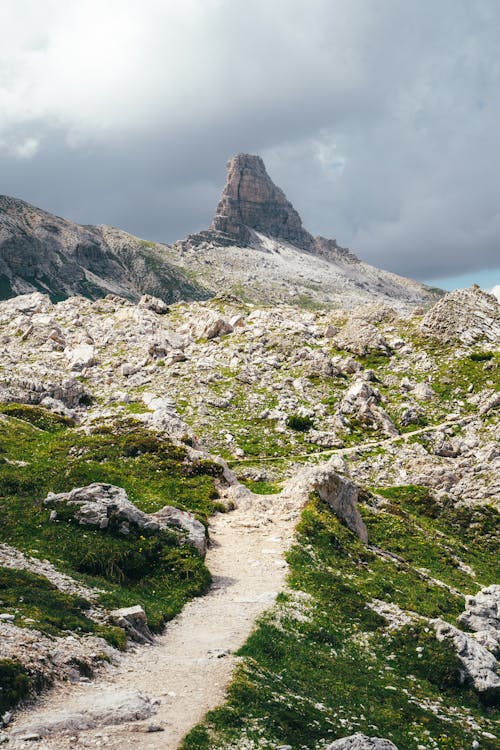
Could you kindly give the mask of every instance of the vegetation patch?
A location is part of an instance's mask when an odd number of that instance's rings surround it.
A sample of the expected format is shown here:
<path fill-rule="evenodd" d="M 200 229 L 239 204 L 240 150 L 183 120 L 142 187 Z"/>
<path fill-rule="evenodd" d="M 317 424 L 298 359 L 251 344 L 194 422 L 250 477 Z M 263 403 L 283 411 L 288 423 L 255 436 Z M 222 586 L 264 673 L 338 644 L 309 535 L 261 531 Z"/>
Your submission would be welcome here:
<path fill-rule="evenodd" d="M 438 557 L 448 545 L 457 541 L 453 534 L 428 536 L 425 545 L 416 544 L 414 528 L 396 527 L 399 560 L 383 553 L 389 552 L 390 535 L 405 510 L 398 501 L 382 509 L 363 508 L 366 522 L 381 549 L 364 547 L 353 533 L 338 520 L 317 497 L 303 512 L 295 544 L 288 554 L 290 593 L 280 595 L 274 608 L 261 618 L 257 628 L 240 652 L 241 660 L 224 706 L 208 713 L 204 721 L 187 735 L 182 746 L 183 750 L 225 750 L 232 747 L 271 748 L 287 744 L 295 748 L 317 750 L 335 739 L 358 732 L 388 738 L 401 749 L 462 750 L 479 737 L 482 749 L 493 750 L 497 743 L 492 738 L 498 712 L 482 706 L 476 694 L 460 683 L 460 664 L 449 644 L 438 642 L 427 618 L 440 617 L 452 623 L 463 608 L 463 598 L 420 574 L 420 569 L 429 566 L 429 559 L 438 560 L 441 574 L 447 565 Z M 404 610 L 408 619 L 399 627 L 389 628 L 387 620 L 369 606 L 375 598 Z M 436 524 L 436 519 L 428 515 L 422 488 L 414 488 L 406 495 L 409 504 L 416 498 L 424 505 L 414 516 Z M 482 550 L 483 559 L 491 562 L 492 554 Z M 385 520 L 378 527 L 374 517 L 380 516 Z"/>
<path fill-rule="evenodd" d="M 0 659 L 0 716 L 10 709 L 29 694 L 32 684 L 32 680 L 26 669 L 19 663 L 10 659 Z"/>
<path fill-rule="evenodd" d="M 100 603 L 109 608 L 141 604 L 146 611 L 150 626 L 158 631 L 164 622 L 177 614 L 188 599 L 205 591 L 210 581 L 209 572 L 195 550 L 182 544 L 178 534 L 166 531 L 156 535 L 141 534 L 133 530 L 126 536 L 114 529 L 102 530 L 81 526 L 59 507 L 56 522 L 50 522 L 50 509 L 42 502 L 49 492 L 65 492 L 97 481 L 124 487 L 132 501 L 145 512 L 153 512 L 168 504 L 193 513 L 204 523 L 215 509 L 218 497 L 213 480 L 221 468 L 209 461 L 191 462 L 183 446 L 176 446 L 132 420 L 104 424 L 90 435 L 64 425 L 56 431 L 35 429 L 29 422 L 17 418 L 0 421 L 0 441 L 3 451 L 0 466 L 0 541 L 8 542 L 26 553 L 50 561 L 60 570 L 106 592 L 100 596 Z M 44 632 L 52 632 L 60 626 L 49 620 L 49 609 L 56 604 L 57 593 L 45 588 L 46 606 L 40 606 L 37 627 Z M 68 610 L 67 616 L 85 617 L 77 602 L 73 602 L 76 609 Z M 93 627 L 83 619 L 74 625 L 83 629 Z M 108 641 L 116 637 L 107 632 Z M 48 603 L 49 597 L 55 597 L 53 604 Z"/>
<path fill-rule="evenodd" d="M 294 430 L 298 432 L 308 432 L 314 425 L 314 421 L 309 417 L 304 417 L 296 414 L 292 414 L 287 417 L 286 424 L 289 428 Z"/>
<path fill-rule="evenodd" d="M 75 425 L 74 420 L 47 410 L 41 407 L 23 404 L 13 403 L 7 404 L 0 404 L 0 413 L 19 419 L 33 425 L 39 429 L 50 432 L 57 432 Z"/>

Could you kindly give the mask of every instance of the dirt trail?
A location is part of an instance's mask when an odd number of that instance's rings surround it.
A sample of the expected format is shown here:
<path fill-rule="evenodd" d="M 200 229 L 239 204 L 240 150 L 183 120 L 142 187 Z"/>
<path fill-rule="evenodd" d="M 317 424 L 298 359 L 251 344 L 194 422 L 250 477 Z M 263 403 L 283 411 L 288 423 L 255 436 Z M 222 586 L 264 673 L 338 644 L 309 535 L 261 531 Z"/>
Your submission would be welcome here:
<path fill-rule="evenodd" d="M 42 720 L 45 714 L 74 710 L 83 699 L 89 706 L 98 693 L 120 690 L 138 690 L 161 701 L 158 711 L 151 719 L 143 722 L 101 727 L 70 736 L 54 736 L 35 743 L 35 747 L 53 750 L 88 747 L 137 748 L 148 750 L 174 750 L 188 730 L 203 717 L 206 711 L 221 703 L 235 663 L 235 657 L 230 654 L 221 656 L 226 651 L 233 652 L 245 642 L 259 614 L 271 606 L 277 592 L 283 588 L 286 572 L 283 552 L 291 542 L 298 509 L 293 512 L 279 504 L 279 495 L 254 497 L 242 501 L 238 508 L 230 513 L 214 516 L 210 528 L 212 544 L 207 555 L 207 564 L 213 576 L 213 585 L 206 595 L 190 602 L 179 616 L 169 624 L 154 646 L 138 648 L 135 652 L 125 654 L 116 670 L 92 682 L 58 686 L 33 707 L 20 713 L 10 731 L 24 729 Z M 163 725 L 164 732 L 149 733 L 145 731 L 148 724 Z M 33 743 L 18 740 L 8 745 L 14 748 L 33 747 Z"/>

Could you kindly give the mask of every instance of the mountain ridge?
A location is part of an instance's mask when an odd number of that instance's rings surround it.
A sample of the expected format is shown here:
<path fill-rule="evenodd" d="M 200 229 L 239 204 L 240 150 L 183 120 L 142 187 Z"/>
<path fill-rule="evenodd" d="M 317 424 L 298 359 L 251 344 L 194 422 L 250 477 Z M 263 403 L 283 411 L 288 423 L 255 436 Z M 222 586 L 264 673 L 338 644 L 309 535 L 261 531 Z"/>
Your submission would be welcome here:
<path fill-rule="evenodd" d="M 327 306 L 354 307 L 360 303 L 375 302 L 392 303 L 406 309 L 436 301 L 440 293 L 420 283 L 366 264 L 347 248 L 340 247 L 334 239 L 313 236 L 303 227 L 301 218 L 283 192 L 270 178 L 260 156 L 239 153 L 228 161 L 226 184 L 209 228 L 171 245 L 147 241 L 110 226 L 79 225 L 32 206 L 21 199 L 0 196 L 0 299 L 35 291 L 47 292 L 54 302 L 78 293 L 93 300 L 114 293 L 136 302 L 143 293 L 152 294 L 167 302 L 205 299 L 220 293 L 234 293 L 251 302 Z"/>

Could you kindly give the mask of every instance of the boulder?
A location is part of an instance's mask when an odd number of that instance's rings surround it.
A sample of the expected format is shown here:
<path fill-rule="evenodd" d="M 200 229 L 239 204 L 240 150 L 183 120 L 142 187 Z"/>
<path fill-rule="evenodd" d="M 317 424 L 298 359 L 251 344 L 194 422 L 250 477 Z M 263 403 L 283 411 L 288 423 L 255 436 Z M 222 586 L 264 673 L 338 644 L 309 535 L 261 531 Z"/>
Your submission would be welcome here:
<path fill-rule="evenodd" d="M 385 338 L 374 325 L 363 321 L 357 318 L 351 318 L 336 336 L 335 341 L 337 346 L 346 350 L 358 356 L 364 356 L 375 352 L 382 353 L 386 355 L 390 354 L 389 346 Z"/>
<path fill-rule="evenodd" d="M 321 465 L 307 468 L 286 483 L 281 494 L 281 498 L 286 501 L 289 497 L 292 507 L 296 508 L 307 505 L 311 492 L 317 492 L 321 498 L 329 505 L 332 510 L 360 539 L 365 544 L 368 540 L 368 532 L 357 507 L 358 495 L 358 489 L 354 483 L 337 473 L 337 466 L 335 458 Z"/>
<path fill-rule="evenodd" d="M 378 426 L 390 437 L 398 435 L 398 431 L 389 416 L 379 404 L 381 399 L 380 393 L 364 380 L 358 378 L 349 388 L 345 393 L 340 405 L 340 410 L 341 414 L 353 415 L 359 422 L 374 426 Z"/>
<path fill-rule="evenodd" d="M 150 644 L 154 643 L 154 638 L 148 626 L 146 613 L 140 604 L 132 607 L 121 608 L 110 612 L 110 619 L 116 625 L 124 629 L 130 639 L 141 644 Z"/>
<path fill-rule="evenodd" d="M 500 337 L 500 305 L 496 297 L 481 290 L 476 284 L 470 288 L 456 290 L 446 295 L 432 307 L 422 320 L 420 330 L 424 335 L 436 338 L 446 343 L 459 341 L 467 345 L 472 345 L 482 340 L 488 342 L 497 343 Z"/>
<path fill-rule="evenodd" d="M 200 555 L 204 556 L 206 552 L 206 537 L 205 528 L 202 523 L 195 518 L 191 513 L 177 509 L 171 506 L 164 506 L 162 509 L 150 515 L 151 518 L 157 520 L 161 528 L 168 527 L 175 527 L 180 529 L 187 533 L 187 540 L 189 544 L 197 549 Z"/>
<path fill-rule="evenodd" d="M 65 734 L 88 730 L 97 727 L 120 724 L 150 718 L 156 711 L 156 702 L 140 692 L 131 690 L 127 691 L 109 690 L 100 694 L 93 694 L 84 698 L 78 706 L 71 710 L 43 714 L 33 723 L 27 723 L 18 727 L 9 735 L 13 738 L 20 739 L 29 735 L 36 735 L 40 738 L 61 734 Z"/>
<path fill-rule="evenodd" d="M 436 636 L 439 641 L 448 641 L 453 645 L 458 657 L 463 664 L 466 676 L 476 691 L 485 699 L 489 701 L 497 699 L 500 695 L 500 677 L 497 672 L 498 664 L 494 656 L 471 635 L 464 632 L 442 620 L 438 619 L 432 622 L 436 632 Z"/>
<path fill-rule="evenodd" d="M 192 322 L 190 326 L 190 332 L 195 339 L 204 338 L 209 340 L 225 334 L 231 333 L 234 330 L 231 324 L 214 311 L 208 310 L 203 310 L 203 313 Z"/>
<path fill-rule="evenodd" d="M 167 304 L 161 299 L 148 294 L 143 294 L 139 300 L 138 305 L 141 308 L 149 310 L 159 315 L 163 315 L 169 312 L 169 308 Z"/>
<path fill-rule="evenodd" d="M 43 502 L 57 511 L 57 506 L 61 503 L 75 508 L 74 517 L 81 525 L 94 526 L 105 530 L 112 522 L 124 534 L 129 533 L 131 524 L 139 530 L 145 530 L 153 533 L 172 527 L 178 528 L 186 532 L 186 541 L 197 549 L 202 556 L 206 551 L 205 528 L 192 514 L 167 506 L 154 514 L 147 514 L 136 507 L 128 498 L 127 494 L 123 488 L 103 483 L 94 483 L 87 486 L 74 489 L 67 493 L 49 494 Z"/>
<path fill-rule="evenodd" d="M 353 735 L 339 739 L 326 747 L 325 750 L 399 750 L 390 740 L 374 737 L 369 737 L 360 733 L 358 733 Z"/>
<path fill-rule="evenodd" d="M 68 368 L 73 371 L 79 371 L 96 363 L 95 348 L 90 344 L 81 344 L 73 348 L 67 348 L 64 350 L 68 363 Z"/>

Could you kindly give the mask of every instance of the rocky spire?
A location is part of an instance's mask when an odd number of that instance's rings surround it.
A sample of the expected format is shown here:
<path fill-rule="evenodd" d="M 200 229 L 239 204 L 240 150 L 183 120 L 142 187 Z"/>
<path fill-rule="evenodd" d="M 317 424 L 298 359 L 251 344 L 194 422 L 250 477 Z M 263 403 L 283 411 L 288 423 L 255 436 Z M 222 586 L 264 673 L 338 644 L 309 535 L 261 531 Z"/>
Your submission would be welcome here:
<path fill-rule="evenodd" d="M 217 208 L 211 229 L 227 234 L 239 242 L 247 244 L 251 237 L 250 228 L 267 235 L 285 240 L 303 249 L 310 250 L 314 245 L 314 238 L 304 229 L 299 215 L 287 199 L 282 190 L 275 185 L 267 173 L 263 160 L 258 156 L 247 154 L 237 154 L 228 161 L 226 185 Z"/>

